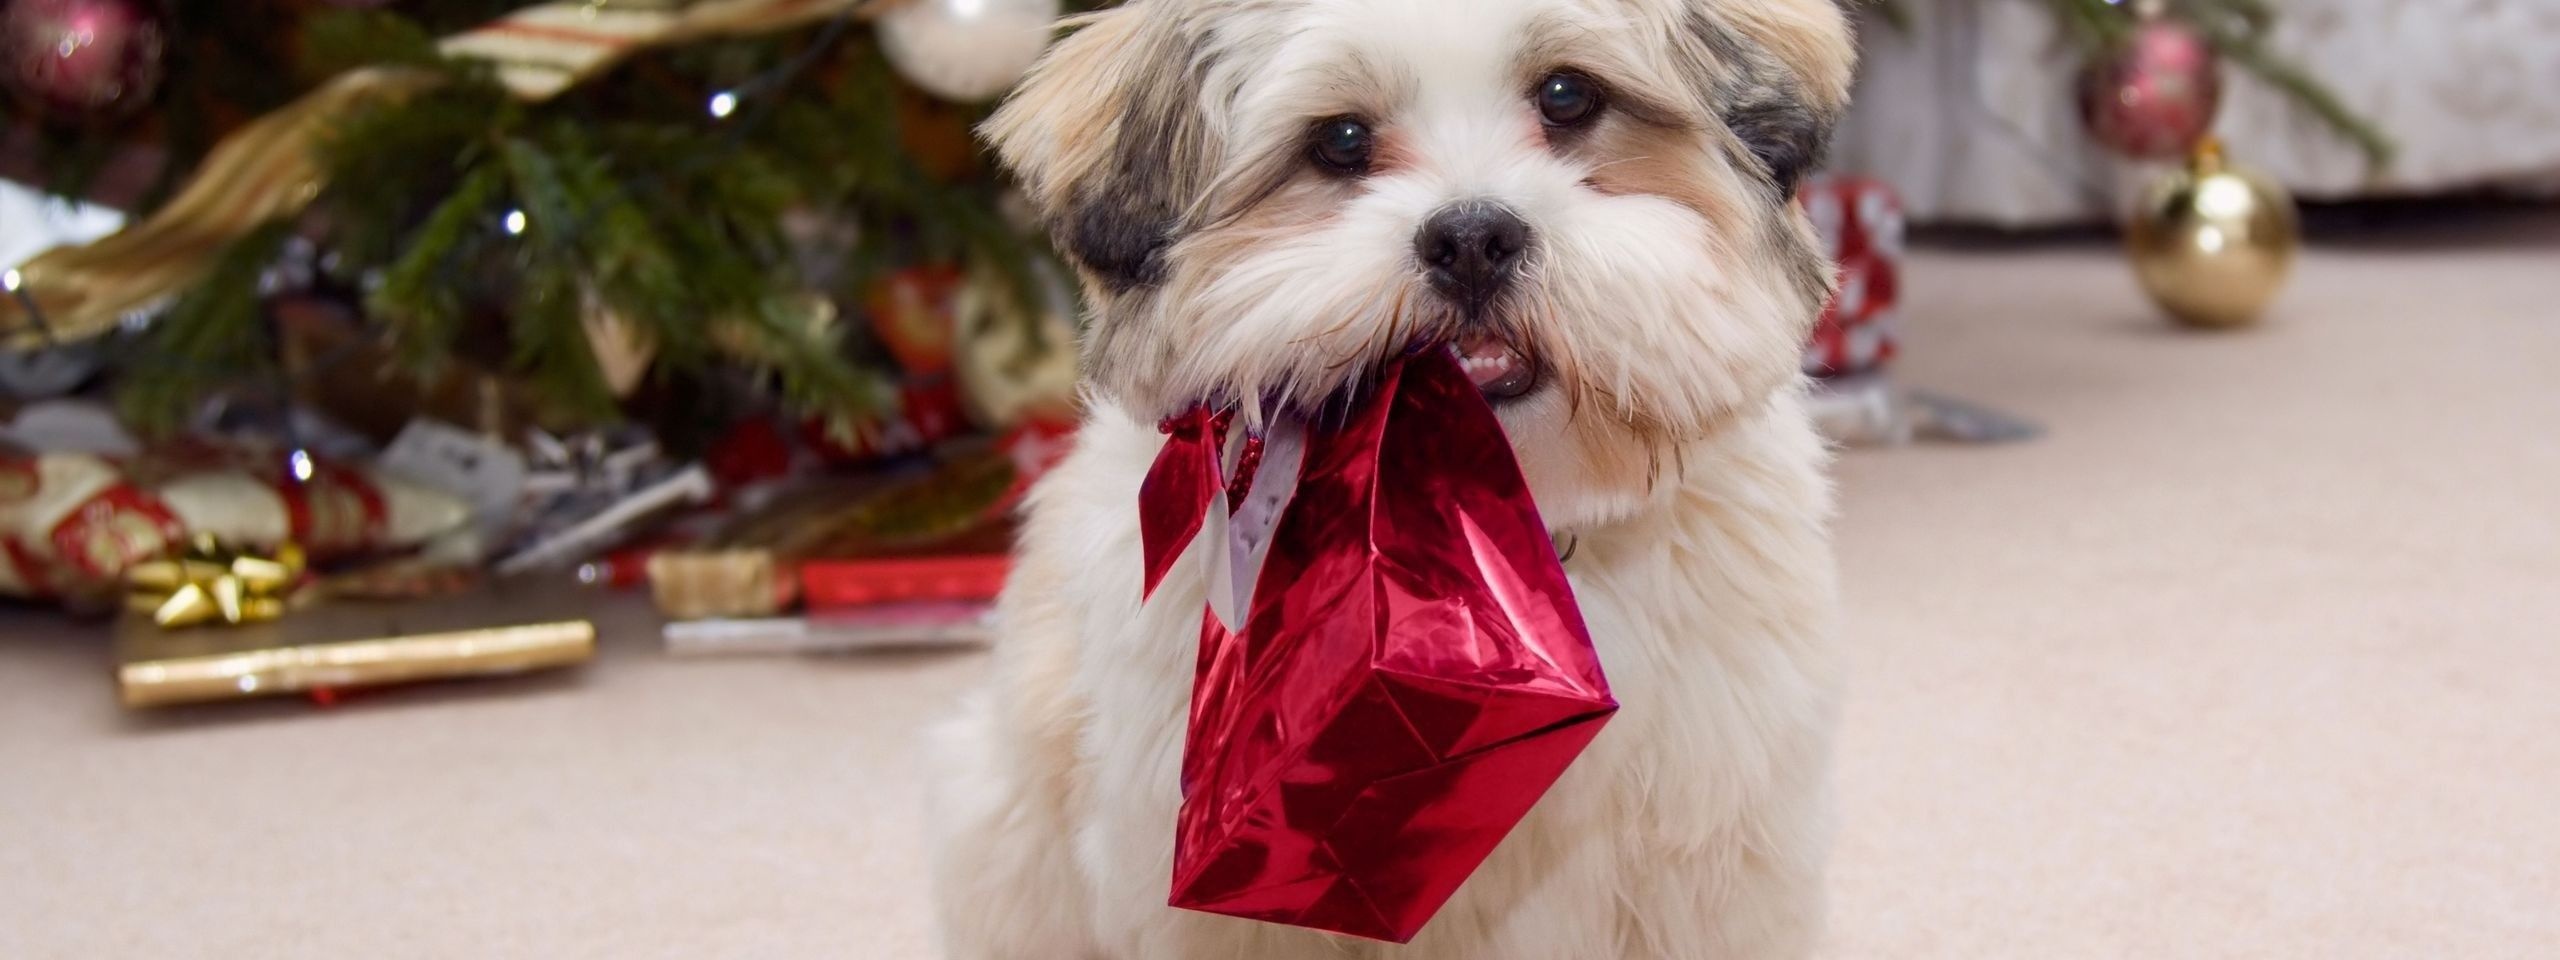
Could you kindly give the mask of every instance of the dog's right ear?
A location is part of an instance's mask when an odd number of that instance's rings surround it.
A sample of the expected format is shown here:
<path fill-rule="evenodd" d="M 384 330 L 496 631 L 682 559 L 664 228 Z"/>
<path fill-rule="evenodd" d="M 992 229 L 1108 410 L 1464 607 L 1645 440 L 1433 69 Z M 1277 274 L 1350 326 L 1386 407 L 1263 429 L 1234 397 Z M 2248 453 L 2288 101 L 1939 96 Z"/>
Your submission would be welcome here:
<path fill-rule="evenodd" d="M 1164 255 L 1181 230 L 1183 217 L 1199 191 L 1208 148 L 1200 98 L 1196 44 L 1176 13 L 1157 11 L 1162 4 L 1140 0 L 1076 20 L 982 129 L 1003 161 L 1018 174 L 1062 249 L 1094 281 L 1113 294 L 1159 284 L 1165 273 Z"/>

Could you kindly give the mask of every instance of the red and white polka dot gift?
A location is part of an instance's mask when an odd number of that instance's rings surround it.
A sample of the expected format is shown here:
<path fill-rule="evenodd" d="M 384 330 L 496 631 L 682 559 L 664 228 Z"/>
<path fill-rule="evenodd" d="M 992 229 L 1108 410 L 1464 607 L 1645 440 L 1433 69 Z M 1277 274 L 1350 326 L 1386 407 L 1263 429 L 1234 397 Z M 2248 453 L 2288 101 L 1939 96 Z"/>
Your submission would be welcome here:
<path fill-rule="evenodd" d="M 1899 197 L 1882 181 L 1853 177 L 1818 177 L 1805 184 L 1799 199 L 1828 253 L 1838 264 L 1840 288 L 1818 322 L 1805 354 L 1805 371 L 1812 376 L 1828 378 L 1876 372 L 1888 364 L 1896 353 L 1900 270 L 1904 249 L 1905 218 Z"/>

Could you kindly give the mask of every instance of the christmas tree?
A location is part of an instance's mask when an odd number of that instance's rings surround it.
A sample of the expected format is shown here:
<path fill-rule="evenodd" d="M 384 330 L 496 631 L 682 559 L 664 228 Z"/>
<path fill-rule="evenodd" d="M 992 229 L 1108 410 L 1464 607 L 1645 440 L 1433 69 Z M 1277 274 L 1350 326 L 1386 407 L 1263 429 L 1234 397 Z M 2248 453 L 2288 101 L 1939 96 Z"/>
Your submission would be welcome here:
<path fill-rule="evenodd" d="M 215 5 L 136 0 L 0 1 L 0 84 L 8 95 L 10 176 L 69 197 L 109 195 L 133 217 L 124 232 L 84 248 L 56 249 L 10 272 L 0 307 L 0 349 L 27 350 L 117 335 L 127 410 L 145 423 L 170 423 L 206 397 L 332 373 L 271 316 L 284 288 L 336 290 L 360 308 L 354 335 L 390 376 L 434 379 L 459 366 L 505 378 L 551 419 L 610 420 L 640 378 L 662 387 L 708 377 L 750 381 L 804 409 L 850 417 L 894 401 L 901 345 L 852 321 L 918 283 L 974 305 L 965 326 L 1030 325 L 1060 311 L 1061 279 L 1035 230 L 1006 212 L 1006 185 L 973 144 L 971 126 L 1048 41 L 1056 18 L 1078 5 L 1051 0 L 579 0 L 558 3 L 251 0 Z M 1069 349 L 1034 330 L 1002 339 L 1016 352 Z"/>

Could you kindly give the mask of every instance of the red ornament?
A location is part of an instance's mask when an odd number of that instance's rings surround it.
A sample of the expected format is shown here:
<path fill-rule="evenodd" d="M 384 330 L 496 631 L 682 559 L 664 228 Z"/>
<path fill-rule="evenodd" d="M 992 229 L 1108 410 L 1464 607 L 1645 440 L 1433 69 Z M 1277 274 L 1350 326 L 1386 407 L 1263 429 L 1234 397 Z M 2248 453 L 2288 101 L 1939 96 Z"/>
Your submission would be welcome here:
<path fill-rule="evenodd" d="M 899 270 L 884 277 L 868 291 L 866 306 L 875 332 L 904 371 L 921 376 L 948 374 L 954 362 L 958 301 L 967 279 L 958 267 L 946 264 L 930 264 Z"/>
<path fill-rule="evenodd" d="M 1531 501 L 1501 426 L 1475 386 L 1444 351 L 1428 351 L 1391 369 L 1379 389 L 1341 425 L 1274 426 L 1243 500 L 1230 516 L 1216 454 L 1224 439 L 1213 417 L 1201 413 L 1167 424 L 1173 436 L 1140 493 L 1149 582 L 1196 536 L 1211 575 L 1182 772 L 1171 905 L 1400 943 L 1413 938 L 1565 771 L 1616 708 L 1547 529 Z"/>
<path fill-rule="evenodd" d="M 2217 113 L 2221 91 L 2220 63 L 2209 41 L 2182 22 L 2154 17 L 2138 24 L 2129 40 L 2118 50 L 2089 64 L 2079 78 L 2079 100 L 2083 118 L 2092 136 L 2101 143 L 2132 158 L 2158 160 L 2183 158 L 2209 133 Z"/>
<path fill-rule="evenodd" d="M 121 118 L 140 110 L 154 94 L 163 76 L 166 41 L 165 14 L 149 0 L 6 0 L 0 11 L 0 84 L 39 112 L 65 122 L 90 123 Z"/>

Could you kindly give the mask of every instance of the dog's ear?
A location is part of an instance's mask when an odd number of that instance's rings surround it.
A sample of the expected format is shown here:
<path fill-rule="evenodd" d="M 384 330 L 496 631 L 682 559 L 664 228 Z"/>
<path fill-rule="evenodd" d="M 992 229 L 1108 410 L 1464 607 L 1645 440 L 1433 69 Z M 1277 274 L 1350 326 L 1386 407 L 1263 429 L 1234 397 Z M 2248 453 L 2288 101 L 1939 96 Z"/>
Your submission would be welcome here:
<path fill-rule="evenodd" d="M 1073 22 L 1071 33 L 1054 45 L 982 129 L 1004 162 L 1019 175 L 1065 253 L 1103 288 L 1116 294 L 1162 282 L 1165 252 L 1180 231 L 1184 214 L 1198 194 L 1207 145 L 1194 43 L 1176 12 L 1154 10 L 1162 4 L 1138 0 Z"/>
<path fill-rule="evenodd" d="M 1820 161 L 1831 127 L 1846 104 L 1853 79 L 1856 50 L 1848 20 L 1834 0 L 1698 0 L 1691 8 L 1685 47 L 1702 93 L 1763 169 L 1782 197 L 1791 198 L 1801 177 Z"/>

